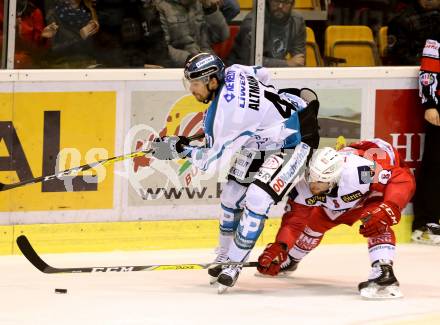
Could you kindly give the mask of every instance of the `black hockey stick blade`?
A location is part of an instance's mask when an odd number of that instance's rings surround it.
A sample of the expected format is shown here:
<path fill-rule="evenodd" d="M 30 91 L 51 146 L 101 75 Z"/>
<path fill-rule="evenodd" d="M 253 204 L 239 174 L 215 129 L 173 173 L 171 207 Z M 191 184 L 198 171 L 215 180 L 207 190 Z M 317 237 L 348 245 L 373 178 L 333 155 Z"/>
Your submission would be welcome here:
<path fill-rule="evenodd" d="M 251 262 L 237 263 L 233 262 L 225 263 L 208 263 L 200 264 L 196 263 L 186 264 L 158 265 L 128 266 L 119 266 L 87 267 L 55 268 L 49 265 L 44 261 L 40 257 L 34 249 L 25 235 L 20 235 L 17 239 L 17 244 L 22 253 L 29 261 L 33 265 L 42 272 L 50 274 L 59 273 L 84 273 L 107 272 L 123 272 L 146 271 L 175 270 L 189 270 L 206 269 L 210 267 L 220 265 L 224 266 L 233 265 L 240 265 L 244 267 L 256 267 L 259 262 Z"/>
<path fill-rule="evenodd" d="M 143 156 L 146 154 L 151 153 L 151 149 L 143 151 L 138 151 L 123 155 L 100 160 L 94 162 L 62 171 L 57 172 L 51 175 L 41 176 L 13 183 L 8 184 L 0 183 L 0 192 L 12 189 L 26 185 L 49 181 L 57 178 L 60 179 L 74 176 L 80 172 L 83 172 L 91 169 L 99 165 L 107 165 L 111 164 L 128 159 Z M 197 134 L 188 138 L 189 141 L 197 140 L 203 138 L 205 134 Z"/>
<path fill-rule="evenodd" d="M 20 250 L 27 259 L 38 269 L 42 272 L 45 273 L 53 273 L 49 271 L 54 268 L 51 267 L 41 259 L 34 249 L 25 235 L 21 235 L 17 237 L 16 241 L 18 246 Z"/>

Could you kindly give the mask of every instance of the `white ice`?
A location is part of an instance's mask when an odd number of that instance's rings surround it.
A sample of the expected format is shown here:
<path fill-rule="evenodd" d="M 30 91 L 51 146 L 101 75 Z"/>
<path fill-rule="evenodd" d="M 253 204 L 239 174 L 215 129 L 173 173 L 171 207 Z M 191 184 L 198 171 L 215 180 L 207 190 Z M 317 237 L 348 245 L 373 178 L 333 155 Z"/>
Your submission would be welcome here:
<path fill-rule="evenodd" d="M 394 269 L 405 298 L 385 301 L 367 301 L 360 298 L 357 291 L 358 282 L 366 280 L 370 267 L 365 245 L 324 245 L 319 247 L 301 262 L 297 271 L 289 278 L 281 279 L 254 277 L 255 268 L 245 268 L 233 289 L 222 295 L 217 295 L 215 287 L 209 287 L 207 270 L 160 271 L 117 273 L 69 274 L 43 274 L 35 268 L 22 256 L 0 256 L 0 324 L 168 324 L 229 324 L 233 325 L 252 324 L 294 325 L 299 324 L 440 324 L 440 247 L 408 244 L 398 246 Z M 68 254 L 50 254 L 42 256 L 48 264 L 61 267 L 202 263 L 210 262 L 214 255 L 212 250 L 174 250 L 170 251 L 156 251 Z M 68 294 L 54 294 L 55 287 L 68 289 Z M 257 246 L 251 260 L 255 260 L 262 248 Z"/>

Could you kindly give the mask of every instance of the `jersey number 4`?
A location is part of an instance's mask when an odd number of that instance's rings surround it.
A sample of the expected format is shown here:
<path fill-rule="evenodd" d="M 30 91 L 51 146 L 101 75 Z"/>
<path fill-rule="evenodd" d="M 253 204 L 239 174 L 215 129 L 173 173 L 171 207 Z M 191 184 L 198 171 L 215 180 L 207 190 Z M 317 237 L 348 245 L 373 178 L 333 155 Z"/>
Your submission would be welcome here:
<path fill-rule="evenodd" d="M 292 111 L 295 111 L 295 108 L 293 104 L 281 98 L 278 94 L 270 92 L 266 90 L 265 89 L 264 94 L 265 98 L 269 100 L 275 107 L 283 118 L 288 118 L 292 115 Z"/>

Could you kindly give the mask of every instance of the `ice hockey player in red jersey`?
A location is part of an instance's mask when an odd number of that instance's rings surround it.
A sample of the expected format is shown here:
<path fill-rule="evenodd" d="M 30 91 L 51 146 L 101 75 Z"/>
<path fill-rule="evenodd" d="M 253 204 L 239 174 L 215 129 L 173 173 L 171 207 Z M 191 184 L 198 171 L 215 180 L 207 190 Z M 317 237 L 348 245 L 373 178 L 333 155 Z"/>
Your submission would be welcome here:
<path fill-rule="evenodd" d="M 373 140 L 357 142 L 339 151 L 327 147 L 316 151 L 309 162 L 305 178 L 297 184 L 290 194 L 285 213 L 274 243 L 269 244 L 259 258 L 258 271 L 266 275 L 285 275 L 296 269 L 299 261 L 318 245 L 326 232 L 330 229 L 341 224 L 353 225 L 358 220 L 363 221 L 358 232 L 368 239 L 369 254 L 372 267 L 368 280 L 360 283 L 358 287 L 362 298 L 395 298 L 403 296 L 393 270 L 393 263 L 396 241 L 394 233 L 391 227 L 399 222 L 402 210 L 410 200 L 415 190 L 415 180 L 410 170 L 401 165 L 397 151 L 388 143 L 380 139 Z"/>

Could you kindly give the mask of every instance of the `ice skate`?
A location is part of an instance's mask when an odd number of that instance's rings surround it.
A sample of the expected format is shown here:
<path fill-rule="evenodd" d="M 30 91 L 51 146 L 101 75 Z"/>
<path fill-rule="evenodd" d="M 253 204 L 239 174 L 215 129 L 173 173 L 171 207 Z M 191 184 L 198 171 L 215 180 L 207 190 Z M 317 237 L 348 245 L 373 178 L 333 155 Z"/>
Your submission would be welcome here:
<path fill-rule="evenodd" d="M 288 257 L 286 261 L 281 264 L 281 268 L 279 273 L 276 277 L 285 278 L 289 276 L 297 269 L 298 265 L 299 262 L 295 261 L 289 254 Z"/>
<path fill-rule="evenodd" d="M 413 232 L 411 237 L 413 242 L 415 242 L 421 244 L 436 245 L 440 245 L 440 225 L 435 223 L 429 223 L 424 226 L 418 229 L 417 229 Z"/>
<path fill-rule="evenodd" d="M 222 270 L 217 279 L 218 285 L 218 293 L 220 294 L 224 293 L 227 289 L 234 286 L 242 269 L 242 265 L 230 265 Z"/>
<path fill-rule="evenodd" d="M 359 283 L 358 287 L 361 297 L 368 299 L 373 299 L 377 300 L 386 299 L 392 299 L 399 298 L 403 297 L 399 287 L 399 283 L 394 274 L 391 261 L 380 260 L 373 263 L 371 272 L 368 281 L 366 281 Z"/>
<path fill-rule="evenodd" d="M 297 268 L 299 262 L 293 260 L 293 259 L 289 254 L 287 258 L 281 265 L 280 272 L 276 275 L 274 276 L 263 274 L 257 271 L 254 275 L 258 277 L 275 278 L 286 278 L 290 276 Z"/>
<path fill-rule="evenodd" d="M 210 277 L 210 282 L 209 280 L 210 285 L 212 285 L 216 283 L 219 275 L 222 271 L 223 267 L 222 265 L 214 265 L 208 268 L 208 273 Z M 214 263 L 223 263 L 227 262 L 228 258 L 227 254 L 227 250 L 221 247 L 218 247 L 215 252 L 217 253 L 217 255 L 213 262 Z"/>

